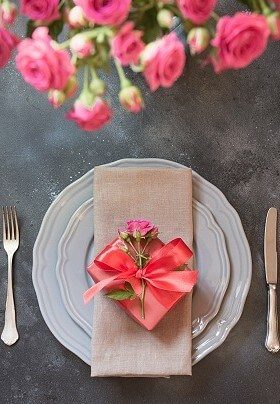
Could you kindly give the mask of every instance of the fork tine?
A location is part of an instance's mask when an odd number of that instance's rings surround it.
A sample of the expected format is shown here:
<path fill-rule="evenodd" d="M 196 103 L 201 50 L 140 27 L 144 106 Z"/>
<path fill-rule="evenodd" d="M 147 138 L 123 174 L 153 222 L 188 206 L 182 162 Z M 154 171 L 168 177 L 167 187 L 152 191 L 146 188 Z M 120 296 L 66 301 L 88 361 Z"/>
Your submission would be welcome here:
<path fill-rule="evenodd" d="M 6 215 L 5 213 L 6 223 L 6 237 L 9 241 L 10 239 L 10 226 L 9 213 L 8 208 L 6 205 L 5 211 Z"/>
<path fill-rule="evenodd" d="M 11 229 L 11 239 L 13 239 L 14 241 L 15 237 L 14 222 L 14 214 L 11 207 L 8 208 L 9 212 L 10 221 Z"/>
<path fill-rule="evenodd" d="M 16 208 L 14 205 L 12 208 L 14 218 L 15 226 L 15 238 L 16 240 L 19 239 L 19 233 L 18 220 L 17 215 Z"/>
<path fill-rule="evenodd" d="M 2 207 L 2 211 L 3 223 L 3 240 L 7 239 L 6 238 L 6 228 L 5 213 L 5 209 L 6 208 Z"/>

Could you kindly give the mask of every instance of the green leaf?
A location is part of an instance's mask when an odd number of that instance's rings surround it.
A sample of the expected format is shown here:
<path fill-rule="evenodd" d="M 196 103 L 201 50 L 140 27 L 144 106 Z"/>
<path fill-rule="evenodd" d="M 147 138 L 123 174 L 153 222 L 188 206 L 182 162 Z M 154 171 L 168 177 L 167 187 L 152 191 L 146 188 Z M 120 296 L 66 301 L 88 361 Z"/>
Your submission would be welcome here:
<path fill-rule="evenodd" d="M 64 25 L 64 23 L 62 19 L 60 20 L 56 20 L 51 23 L 48 27 L 49 29 L 49 33 L 51 37 L 55 40 L 57 40 L 58 35 L 62 32 Z"/>
<path fill-rule="evenodd" d="M 130 19 L 134 22 L 136 27 L 144 32 L 143 38 L 144 42 L 148 43 L 153 41 L 157 39 L 161 35 L 162 31 L 159 25 L 157 19 L 157 15 L 158 9 L 155 5 L 155 7 L 150 7 L 146 10 L 137 9 L 130 14 Z M 142 5 L 145 6 L 145 4 Z"/>
<path fill-rule="evenodd" d="M 107 293 L 106 296 L 112 299 L 120 301 L 123 300 L 127 300 L 136 297 L 134 291 L 132 291 L 124 289 L 116 289 Z"/>
<path fill-rule="evenodd" d="M 36 28 L 35 24 L 34 26 L 34 21 L 30 20 L 28 20 L 27 25 L 26 31 L 26 35 L 27 37 L 31 37 L 33 32 Z"/>

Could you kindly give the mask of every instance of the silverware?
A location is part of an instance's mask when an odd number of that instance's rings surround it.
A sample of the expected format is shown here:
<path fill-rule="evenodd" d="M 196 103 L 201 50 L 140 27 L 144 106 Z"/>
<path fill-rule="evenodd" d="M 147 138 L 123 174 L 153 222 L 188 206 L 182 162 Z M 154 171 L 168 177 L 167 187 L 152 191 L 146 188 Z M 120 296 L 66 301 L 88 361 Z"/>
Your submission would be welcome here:
<path fill-rule="evenodd" d="M 19 337 L 16 325 L 16 321 L 14 301 L 13 293 L 12 276 L 12 263 L 14 254 L 19 246 L 19 230 L 16 209 L 15 207 L 4 207 L 3 210 L 3 242 L 4 248 L 7 253 L 8 257 L 8 278 L 7 295 L 6 302 L 5 319 L 5 323 L 3 331 L 1 335 L 1 339 L 9 346 L 13 344 L 17 341 Z"/>
<path fill-rule="evenodd" d="M 276 208 L 269 208 L 267 215 L 265 228 L 264 247 L 266 281 L 269 287 L 268 292 L 268 306 L 267 329 L 267 333 L 265 345 L 268 351 L 275 353 L 279 351 L 280 347 L 278 331 L 277 297 L 276 293 L 277 277 L 277 253 L 276 249 L 277 217 L 277 212 Z"/>

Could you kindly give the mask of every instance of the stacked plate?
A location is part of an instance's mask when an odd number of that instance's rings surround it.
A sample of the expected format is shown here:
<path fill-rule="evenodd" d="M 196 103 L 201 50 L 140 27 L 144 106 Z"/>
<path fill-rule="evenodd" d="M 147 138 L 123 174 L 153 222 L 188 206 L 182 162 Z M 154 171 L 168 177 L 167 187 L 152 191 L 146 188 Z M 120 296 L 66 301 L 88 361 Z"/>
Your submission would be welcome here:
<path fill-rule="evenodd" d="M 66 188 L 51 205 L 44 218 L 34 249 L 33 272 L 33 281 L 42 314 L 50 330 L 61 343 L 90 365 L 90 341 L 93 319 L 93 303 L 84 306 L 82 294 L 92 284 L 85 269 L 92 257 L 93 243 L 93 182 L 94 170 L 92 170 Z M 200 272 L 200 279 L 194 293 L 192 329 L 193 335 L 193 365 L 222 343 L 241 315 L 251 280 L 251 259 L 250 250 L 238 215 L 222 193 L 214 186 L 193 171 L 194 250 L 196 258 L 196 266 Z M 107 164 L 112 167 L 183 167 L 180 164 L 166 160 L 154 159 L 126 159 Z"/>

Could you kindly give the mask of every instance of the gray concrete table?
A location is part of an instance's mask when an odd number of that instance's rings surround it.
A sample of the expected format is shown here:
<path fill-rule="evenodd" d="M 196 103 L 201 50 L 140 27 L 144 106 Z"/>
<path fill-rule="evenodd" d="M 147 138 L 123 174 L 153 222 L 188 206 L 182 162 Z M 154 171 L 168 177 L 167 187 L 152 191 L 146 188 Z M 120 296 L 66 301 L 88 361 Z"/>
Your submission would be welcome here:
<path fill-rule="evenodd" d="M 263 234 L 266 211 L 271 205 L 280 208 L 280 131 L 280 71 L 279 67 L 280 44 L 272 44 L 261 59 L 245 70 L 228 72 L 216 77 L 209 68 L 200 69 L 194 61 L 189 61 L 184 74 L 173 88 L 167 91 L 160 90 L 153 94 L 145 91 L 146 110 L 135 117 L 121 111 L 114 98 L 117 94 L 117 77 L 111 78 L 112 103 L 116 105 L 113 123 L 98 133 L 85 133 L 63 119 L 64 111 L 54 111 L 48 104 L 45 98 L 26 85 L 11 66 L 0 72 L 0 122 L 1 148 L 0 204 L 16 204 L 20 215 L 21 229 L 21 245 L 15 260 L 14 282 L 20 340 L 11 349 L 0 343 L 0 403 L 7 403 L 161 403 L 204 403 L 221 402 L 256 403 L 278 403 L 280 399 L 280 356 L 268 353 L 264 346 L 266 327 L 266 289 L 263 265 Z M 125 157 L 156 157 L 174 160 L 189 166 L 221 189 L 239 213 L 251 247 L 253 262 L 252 284 L 242 317 L 223 344 L 194 367 L 192 377 L 173 377 L 169 379 L 133 379 L 111 378 L 90 379 L 88 366 L 62 346 L 49 331 L 40 313 L 32 283 L 32 248 L 45 212 L 59 192 L 94 166 Z M 0 289 L 0 326 L 3 327 L 6 286 L 6 258 L 1 244 L 0 259 L 1 266 Z M 135 82 L 143 86 L 140 76 Z"/>

